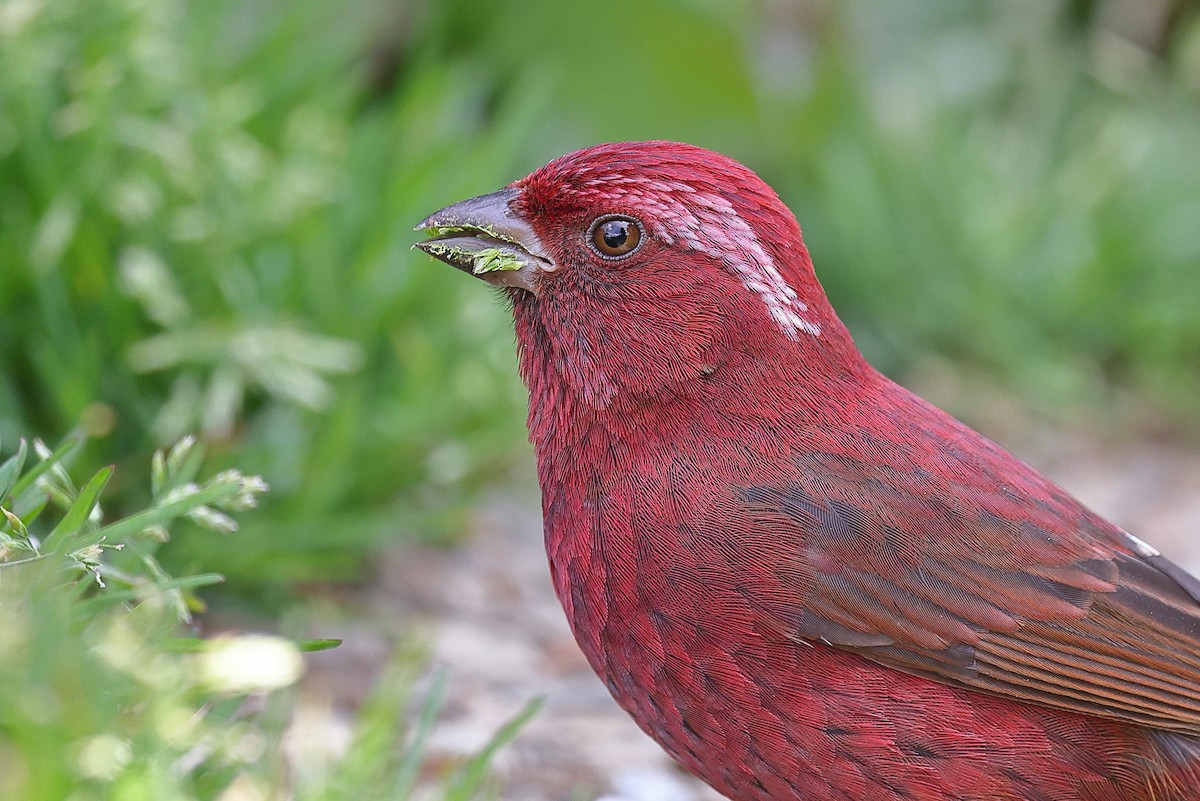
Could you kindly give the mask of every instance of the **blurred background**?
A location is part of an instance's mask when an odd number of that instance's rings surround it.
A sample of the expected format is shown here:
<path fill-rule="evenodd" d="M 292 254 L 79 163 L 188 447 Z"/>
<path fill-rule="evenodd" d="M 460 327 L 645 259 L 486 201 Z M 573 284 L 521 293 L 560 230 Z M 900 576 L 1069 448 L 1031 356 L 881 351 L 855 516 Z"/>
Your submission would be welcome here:
<path fill-rule="evenodd" d="M 202 469 L 260 474 L 272 489 L 231 535 L 182 524 L 141 563 L 169 575 L 223 574 L 224 585 L 181 594 L 188 613 L 136 627 L 56 616 L 20 595 L 7 597 L 0 616 L 27 615 L 23 636 L 1 634 L 0 797 L 20 799 L 162 798 L 221 799 L 467 797 L 675 800 L 701 798 L 616 711 L 573 649 L 547 579 L 510 322 L 503 304 L 479 285 L 411 250 L 413 224 L 443 204 L 504 185 L 561 153 L 601 141 L 669 137 L 725 152 L 756 170 L 798 214 L 822 282 L 865 353 L 880 368 L 1044 468 L 1094 506 L 1196 568 L 1200 560 L 1200 222 L 1200 10 L 1193 0 L 1035 0 L 850 4 L 816 0 L 616 0 L 600 5 L 541 0 L 205 0 L 0 0 L 0 462 L 24 439 L 84 438 L 65 467 L 79 481 L 112 464 L 102 514 L 115 519 L 155 503 L 151 454 L 193 433 L 207 449 Z M 203 682 L 141 675 L 156 658 L 192 677 L 175 639 L 247 631 L 344 638 L 342 648 L 306 656 L 300 681 L 213 702 Z M 485 745 L 539 693 L 546 705 L 498 756 Z M 104 554 L 116 571 L 131 571 L 129 550 Z"/>

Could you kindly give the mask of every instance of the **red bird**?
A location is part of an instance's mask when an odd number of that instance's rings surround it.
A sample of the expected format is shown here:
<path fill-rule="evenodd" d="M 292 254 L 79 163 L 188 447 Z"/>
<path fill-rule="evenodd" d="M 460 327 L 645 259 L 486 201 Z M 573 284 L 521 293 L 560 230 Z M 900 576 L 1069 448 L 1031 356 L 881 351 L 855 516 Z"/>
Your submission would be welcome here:
<path fill-rule="evenodd" d="M 530 390 L 529 432 L 536 451 L 552 580 L 581 648 L 618 703 L 677 760 L 732 800 L 1186 801 L 1200 799 L 1200 582 L 987 439 L 884 377 L 866 362 L 825 298 L 792 213 L 754 173 L 724 156 L 680 143 L 605 144 L 563 156 L 503 190 L 444 208 L 418 226 L 434 236 L 417 247 L 505 289 L 514 312 L 521 373 Z"/>

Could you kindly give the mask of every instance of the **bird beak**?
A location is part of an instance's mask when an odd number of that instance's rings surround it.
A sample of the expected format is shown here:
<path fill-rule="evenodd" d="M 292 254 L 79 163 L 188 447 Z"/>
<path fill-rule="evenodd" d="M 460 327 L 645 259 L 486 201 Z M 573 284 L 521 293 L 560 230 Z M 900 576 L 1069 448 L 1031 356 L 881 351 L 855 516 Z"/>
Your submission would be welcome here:
<path fill-rule="evenodd" d="M 495 192 L 461 201 L 432 214 L 418 225 L 414 230 L 431 234 L 428 240 L 416 243 L 414 247 L 465 272 L 475 275 L 494 285 L 519 288 L 536 293 L 540 275 L 558 269 L 530 225 L 511 210 L 511 203 L 520 193 L 519 189 L 509 187 Z"/>

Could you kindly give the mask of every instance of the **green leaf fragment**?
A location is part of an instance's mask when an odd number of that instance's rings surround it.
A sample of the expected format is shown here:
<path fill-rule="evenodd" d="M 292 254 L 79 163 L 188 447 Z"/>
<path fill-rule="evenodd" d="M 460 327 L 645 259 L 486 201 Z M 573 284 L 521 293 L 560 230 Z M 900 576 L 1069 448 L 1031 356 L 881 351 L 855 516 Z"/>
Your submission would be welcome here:
<path fill-rule="evenodd" d="M 491 272 L 520 270 L 523 265 L 521 261 L 510 253 L 497 248 L 488 248 L 474 253 L 473 273 L 479 275 Z"/>
<path fill-rule="evenodd" d="M 472 271 L 476 276 L 491 272 L 520 270 L 524 265 L 520 258 L 508 251 L 498 248 L 486 248 L 478 251 L 460 247 L 442 245 L 434 243 L 428 246 L 428 251 L 438 256 L 448 256 L 473 260 Z"/>
<path fill-rule="evenodd" d="M 475 236 L 482 233 L 493 239 L 512 242 L 511 238 L 501 235 L 492 225 L 465 225 L 461 226 L 448 225 L 444 226 L 435 226 L 425 230 L 435 237 L 445 237 L 457 235 Z"/>

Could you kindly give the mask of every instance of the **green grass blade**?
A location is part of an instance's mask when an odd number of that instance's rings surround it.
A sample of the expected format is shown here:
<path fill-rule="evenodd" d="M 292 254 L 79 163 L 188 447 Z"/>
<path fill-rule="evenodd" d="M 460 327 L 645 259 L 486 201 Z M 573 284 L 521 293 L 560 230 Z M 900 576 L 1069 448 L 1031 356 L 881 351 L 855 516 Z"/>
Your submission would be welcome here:
<path fill-rule="evenodd" d="M 34 466 L 12 485 L 11 492 L 13 497 L 20 497 L 28 489 L 33 486 L 34 482 L 56 464 L 63 462 L 82 445 L 84 439 L 80 436 L 73 436 L 67 438 L 51 455 Z"/>
<path fill-rule="evenodd" d="M 150 592 L 160 592 L 189 590 L 221 583 L 225 580 L 221 574 L 209 573 L 170 579 L 127 589 L 115 590 L 104 590 L 93 596 L 80 602 L 81 608 L 86 609 L 120 602 L 141 600 Z"/>
<path fill-rule="evenodd" d="M 417 781 L 428 743 L 443 705 L 446 676 L 444 672 L 438 671 L 435 675 L 431 686 L 422 705 L 417 724 L 410 741 L 407 745 L 402 759 L 395 772 L 391 790 L 384 798 L 406 799 L 410 796 Z"/>
<path fill-rule="evenodd" d="M 109 466 L 98 471 L 81 491 L 64 516 L 47 537 L 44 544 L 44 551 L 54 551 L 66 543 L 68 538 L 82 529 L 114 471 L 114 466 Z M 88 545 L 79 545 L 80 549 Z"/>
<path fill-rule="evenodd" d="M 78 539 L 77 547 L 82 548 L 105 542 L 112 544 L 123 542 L 129 537 L 137 534 L 154 525 L 164 525 L 186 514 L 197 507 L 209 504 L 237 493 L 240 488 L 235 484 L 227 484 L 206 488 L 180 499 L 130 516 L 114 522 Z"/>
<path fill-rule="evenodd" d="M 21 439 L 17 453 L 5 461 L 0 467 L 0 502 L 1 504 L 16 482 L 23 468 L 27 451 L 26 441 Z"/>
<path fill-rule="evenodd" d="M 339 647 L 343 644 L 343 640 L 339 638 L 326 638 L 322 639 L 299 640 L 294 643 L 301 652 L 309 653 L 325 651 L 335 649 Z"/>
<path fill-rule="evenodd" d="M 445 801 L 469 801 L 474 798 L 486 776 L 489 763 L 496 753 L 513 739 L 526 724 L 538 713 L 544 702 L 544 698 L 538 697 L 530 701 L 509 721 L 496 732 L 483 749 L 458 769 L 446 790 Z"/>

